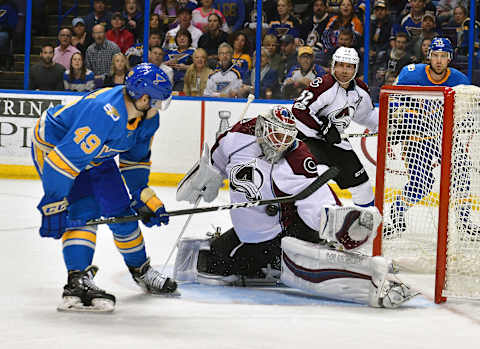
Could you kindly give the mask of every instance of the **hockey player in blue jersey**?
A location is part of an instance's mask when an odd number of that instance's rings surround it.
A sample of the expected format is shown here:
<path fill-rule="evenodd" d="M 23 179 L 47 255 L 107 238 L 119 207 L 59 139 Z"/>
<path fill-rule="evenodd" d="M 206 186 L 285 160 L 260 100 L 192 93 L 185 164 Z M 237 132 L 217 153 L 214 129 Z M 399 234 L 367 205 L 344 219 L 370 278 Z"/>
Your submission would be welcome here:
<path fill-rule="evenodd" d="M 92 264 L 96 241 L 96 226 L 85 226 L 86 221 L 95 218 L 128 215 L 137 212 L 146 226 L 168 224 L 168 217 L 163 204 L 148 185 L 150 163 L 150 148 L 154 134 L 159 126 L 159 110 L 167 107 L 171 97 L 172 86 L 166 74 L 153 64 L 142 63 L 127 74 L 125 85 L 97 90 L 69 104 L 52 107 L 43 113 L 33 131 L 32 157 L 42 181 L 44 195 L 38 207 L 42 217 L 40 236 L 62 240 L 64 260 L 68 271 L 68 278 L 58 310 L 72 311 L 114 311 L 115 297 L 96 286 L 92 280 L 98 268 Z M 116 245 L 135 282 L 149 294 L 166 294 L 175 292 L 177 286 L 175 282 L 152 268 L 146 254 L 144 240 L 137 222 L 109 224 Z M 119 153 L 119 169 L 114 159 Z"/>
<path fill-rule="evenodd" d="M 406 140 L 403 156 L 408 169 L 409 179 L 401 192 L 396 198 L 390 209 L 390 219 L 391 223 L 386 225 L 385 230 L 386 236 L 392 238 L 397 237 L 408 228 L 405 214 L 408 208 L 418 203 L 431 192 L 435 179 L 433 173 L 436 164 L 441 158 L 441 136 L 425 136 Z M 453 57 L 453 46 L 447 38 L 434 38 L 429 48 L 428 56 L 431 64 L 414 64 L 404 67 L 401 71 L 395 85 L 445 86 L 453 87 L 461 84 L 470 85 L 468 78 L 461 72 L 448 66 Z M 422 110 L 429 112 L 420 114 L 418 109 L 403 112 L 403 124 L 407 133 L 414 129 L 424 135 L 432 134 L 433 125 L 438 124 L 434 113 L 429 113 L 433 107 L 429 108 L 428 101 L 425 100 Z M 465 230 L 473 232 L 478 231 L 478 227 L 471 222 L 469 208 L 460 209 L 459 215 Z M 470 176 L 466 173 L 453 185 L 461 185 L 467 191 L 470 184 Z M 464 163 L 469 162 L 465 158 Z M 401 133 L 402 129 L 396 132 Z"/>

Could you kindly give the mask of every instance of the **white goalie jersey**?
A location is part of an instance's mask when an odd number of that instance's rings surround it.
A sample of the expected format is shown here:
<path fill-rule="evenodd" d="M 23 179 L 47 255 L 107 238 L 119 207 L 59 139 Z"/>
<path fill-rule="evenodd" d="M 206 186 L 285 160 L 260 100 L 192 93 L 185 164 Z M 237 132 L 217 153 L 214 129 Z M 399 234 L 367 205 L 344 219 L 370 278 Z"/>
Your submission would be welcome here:
<path fill-rule="evenodd" d="M 322 173 L 327 170 L 327 166 L 320 166 L 317 170 L 317 164 L 313 157 L 304 143 L 297 140 L 281 160 L 273 164 L 263 159 L 263 155 L 255 134 L 255 128 L 256 118 L 237 123 L 233 128 L 221 135 L 212 148 L 212 163 L 230 182 L 230 196 L 231 202 L 241 202 L 270 199 L 284 196 L 297 194 L 309 185 Z M 306 199 L 290 204 L 281 204 L 275 212 L 267 214 L 265 206 L 242 208 L 230 211 L 232 222 L 239 239 L 245 243 L 257 243 L 273 239 L 286 227 L 296 211 L 301 218 L 311 229 L 318 230 L 320 226 L 320 210 L 325 205 L 332 205 L 336 203 L 335 196 L 326 184 Z"/>

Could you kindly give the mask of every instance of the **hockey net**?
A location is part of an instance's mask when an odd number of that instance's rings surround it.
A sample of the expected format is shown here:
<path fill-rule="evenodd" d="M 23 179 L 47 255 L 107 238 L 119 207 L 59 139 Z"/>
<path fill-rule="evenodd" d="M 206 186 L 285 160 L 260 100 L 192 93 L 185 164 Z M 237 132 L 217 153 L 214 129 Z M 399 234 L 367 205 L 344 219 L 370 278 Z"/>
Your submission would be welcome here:
<path fill-rule="evenodd" d="M 385 218 L 374 244 L 374 254 L 387 256 L 404 270 L 423 273 L 436 273 L 435 300 L 438 304 L 448 297 L 480 299 L 480 87 L 462 85 L 453 88 L 443 87 L 384 86 L 380 98 L 380 117 L 378 143 L 376 184 L 376 203 Z"/>

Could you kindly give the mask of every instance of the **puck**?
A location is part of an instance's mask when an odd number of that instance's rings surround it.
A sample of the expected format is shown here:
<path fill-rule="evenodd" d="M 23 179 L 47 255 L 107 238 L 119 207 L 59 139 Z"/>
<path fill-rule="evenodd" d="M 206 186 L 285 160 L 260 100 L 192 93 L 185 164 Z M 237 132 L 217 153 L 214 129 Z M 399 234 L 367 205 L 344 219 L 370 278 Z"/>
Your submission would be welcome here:
<path fill-rule="evenodd" d="M 278 212 L 279 209 L 278 206 L 271 204 L 269 205 L 267 205 L 265 210 L 267 215 L 270 216 L 275 216 Z"/>

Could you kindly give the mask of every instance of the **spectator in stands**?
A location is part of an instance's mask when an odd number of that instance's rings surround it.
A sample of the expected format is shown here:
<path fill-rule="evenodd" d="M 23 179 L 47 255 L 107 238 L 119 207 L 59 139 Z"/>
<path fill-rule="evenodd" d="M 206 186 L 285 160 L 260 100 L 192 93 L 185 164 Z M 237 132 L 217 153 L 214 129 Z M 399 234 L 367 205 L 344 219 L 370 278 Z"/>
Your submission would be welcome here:
<path fill-rule="evenodd" d="M 101 84 L 103 84 L 103 80 L 110 71 L 113 55 L 121 51 L 117 44 L 105 38 L 105 27 L 99 23 L 93 27 L 92 36 L 93 34 L 94 43 L 89 46 L 86 52 L 86 64 L 87 68 L 93 71 L 97 81 L 96 84 L 99 84 L 98 80 L 102 80 Z"/>
<path fill-rule="evenodd" d="M 149 49 L 149 63 L 155 64 L 159 67 L 166 73 L 170 80 L 173 86 L 174 78 L 174 73 L 172 68 L 168 66 L 164 63 L 164 57 L 165 53 L 161 47 L 159 46 L 150 46 Z"/>
<path fill-rule="evenodd" d="M 65 69 L 69 69 L 71 62 L 71 58 L 74 53 L 81 52 L 71 44 L 72 32 L 68 27 L 64 27 L 59 30 L 58 34 L 59 46 L 55 47 L 53 61 L 56 63 L 63 65 Z"/>
<path fill-rule="evenodd" d="M 174 72 L 174 76 L 173 91 L 183 91 L 184 79 L 185 73 L 187 69 L 193 62 L 192 57 L 194 50 L 191 46 L 192 40 L 190 33 L 186 30 L 180 29 L 177 33 L 175 39 L 177 49 L 173 50 L 169 50 L 166 52 L 164 60 L 166 65 L 172 68 Z"/>
<path fill-rule="evenodd" d="M 430 60 L 428 59 L 428 55 L 429 47 L 432 41 L 432 39 L 428 38 L 424 38 L 421 43 L 421 52 L 419 57 L 418 58 L 417 62 L 420 63 L 426 64 L 430 64 Z"/>
<path fill-rule="evenodd" d="M 398 32 L 395 38 L 395 46 L 388 51 L 382 66 L 384 72 L 393 71 L 395 75 L 398 75 L 403 67 L 411 63 L 412 63 L 412 56 L 408 50 L 408 35 L 403 32 Z M 380 79 L 383 80 L 385 76 L 376 76 Z"/>
<path fill-rule="evenodd" d="M 41 90 L 60 91 L 64 90 L 63 77 L 65 67 L 57 63 L 53 62 L 54 49 L 53 45 L 46 44 L 42 46 L 40 54 L 40 62 L 32 66 L 30 73 L 30 84 L 29 88 L 32 90 Z"/>
<path fill-rule="evenodd" d="M 296 45 L 293 36 L 287 34 L 280 37 L 280 46 L 281 56 L 284 63 L 284 72 L 277 72 L 277 75 L 282 76 L 280 77 L 286 76 L 287 72 L 289 72 L 292 67 L 297 64 L 297 58 Z M 269 66 L 271 59 L 269 54 L 269 56 Z M 315 48 L 314 51 L 315 54 Z M 311 45 L 306 45 L 309 46 Z"/>
<path fill-rule="evenodd" d="M 245 21 L 245 4 L 244 0 L 214 0 L 215 8 L 219 10 L 223 15 L 226 19 L 227 24 L 233 33 L 242 29 L 243 25 Z"/>
<path fill-rule="evenodd" d="M 209 76 L 204 94 L 205 96 L 226 97 L 236 97 L 242 94 L 242 90 L 243 84 L 240 73 L 233 65 L 232 61 L 233 55 L 233 48 L 227 43 L 223 43 L 219 46 L 218 53 L 219 65 L 211 75 Z"/>
<path fill-rule="evenodd" d="M 269 28 L 267 31 L 268 34 L 272 34 L 279 38 L 283 35 L 288 34 L 292 35 L 294 38 L 298 38 L 299 34 L 300 22 L 293 16 L 292 9 L 293 8 L 291 0 L 278 0 L 277 5 L 277 10 L 278 16 L 273 19 L 269 24 Z"/>
<path fill-rule="evenodd" d="M 308 46 L 303 46 L 298 49 L 298 65 L 293 66 L 287 75 L 282 86 L 282 91 L 283 97 L 290 99 L 294 99 L 298 97 L 301 91 L 307 87 L 314 78 L 322 76 L 326 74 L 325 70 L 317 64 L 314 63 L 314 53 L 312 48 Z"/>
<path fill-rule="evenodd" d="M 215 67 L 217 63 L 218 55 L 218 48 L 221 43 L 228 41 L 228 35 L 223 31 L 220 28 L 222 22 L 222 18 L 216 13 L 211 13 L 208 18 L 208 24 L 206 32 L 200 38 L 198 42 L 198 47 L 202 48 L 206 51 L 208 56 L 208 60 L 207 64 L 211 67 Z"/>
<path fill-rule="evenodd" d="M 128 49 L 125 54 L 128 60 L 130 67 L 132 67 L 142 62 L 143 56 L 143 42 L 135 44 Z M 162 40 L 162 35 L 157 32 L 149 32 L 149 47 L 161 46 Z"/>
<path fill-rule="evenodd" d="M 189 0 L 178 0 L 179 8 L 186 8 L 191 11 L 195 10 L 198 6 L 198 1 L 196 0 L 191 1 Z"/>
<path fill-rule="evenodd" d="M 92 36 L 87 33 L 84 19 L 81 17 L 77 17 L 72 20 L 73 34 L 71 42 L 73 46 L 77 48 L 81 52 L 84 57 L 87 49 L 93 42 Z"/>
<path fill-rule="evenodd" d="M 158 32 L 162 32 L 164 31 L 166 27 L 163 27 L 161 22 L 160 17 L 158 14 L 152 13 L 150 16 L 149 31 L 151 32 L 153 31 Z"/>
<path fill-rule="evenodd" d="M 244 23 L 244 27 L 242 30 L 247 36 L 249 40 L 249 42 L 254 43 L 256 40 L 257 15 L 256 7 L 250 11 L 250 12 L 246 22 Z M 263 12 L 262 17 L 262 30 L 267 30 L 269 21 L 266 20 L 265 7 L 263 7 L 264 11 L 261 12 Z M 265 0 L 262 5 L 263 6 L 265 5 Z"/>
<path fill-rule="evenodd" d="M 353 0 L 342 0 L 340 6 L 340 11 L 338 15 L 331 17 L 326 27 L 322 38 L 322 42 L 327 50 L 331 50 L 338 46 L 337 42 L 341 29 L 350 29 L 354 34 L 354 47 L 358 49 L 361 45 L 363 33 L 363 25 L 360 19 L 355 15 L 354 10 Z"/>
<path fill-rule="evenodd" d="M 410 11 L 406 16 L 402 18 L 400 25 L 400 30 L 408 34 L 409 40 L 412 45 L 417 41 L 419 37 L 422 30 L 422 19 L 425 12 L 425 0 L 409 0 L 409 5 L 411 6 Z M 394 29 L 395 33 L 399 31 Z"/>
<path fill-rule="evenodd" d="M 93 0 L 93 12 L 89 13 L 88 15 L 84 17 L 85 26 L 86 26 L 87 35 L 91 35 L 93 31 L 93 26 L 100 24 L 104 26 L 106 31 L 110 29 L 111 21 L 111 12 L 105 10 L 105 0 Z"/>
<path fill-rule="evenodd" d="M 284 76 L 285 67 L 285 63 L 282 57 L 278 51 L 278 40 L 276 36 L 272 34 L 265 35 L 263 40 L 262 45 L 268 52 L 270 56 L 270 64 L 273 70 L 278 72 L 280 81 L 282 81 L 285 75 Z"/>
<path fill-rule="evenodd" d="M 430 39 L 430 40 L 439 35 L 436 31 L 436 19 L 434 14 L 430 12 L 426 12 L 422 19 L 422 31 L 416 41 L 413 45 L 413 55 L 417 58 L 416 62 L 420 62 L 422 51 L 422 43 L 424 39 Z"/>
<path fill-rule="evenodd" d="M 321 41 L 322 35 L 330 18 L 329 13 L 328 15 L 326 4 L 325 5 L 326 0 L 314 0 L 312 8 L 312 14 L 306 18 L 301 27 L 301 37 L 304 41 L 306 45 L 312 47 L 316 56 L 318 51 L 319 52 L 323 50 L 323 46 Z"/>
<path fill-rule="evenodd" d="M 11 4 L 4 0 L 0 0 L 0 70 L 13 70 L 14 63 L 12 50 L 11 43 L 14 35 L 18 20 L 18 16 L 17 9 Z"/>
<path fill-rule="evenodd" d="M 105 78 L 104 82 L 104 86 L 109 86 L 123 85 L 125 82 L 125 78 L 130 68 L 126 57 L 123 53 L 119 52 L 113 56 L 112 61 L 110 72 Z"/>
<path fill-rule="evenodd" d="M 177 32 L 181 29 L 187 30 L 190 32 L 192 39 L 192 47 L 197 48 L 199 39 L 203 34 L 201 30 L 193 26 L 191 22 L 192 18 L 191 11 L 185 8 L 178 10 L 177 19 L 179 24 L 175 28 L 170 30 L 167 32 L 163 46 L 167 50 L 172 49 L 176 49 L 175 39 Z"/>
<path fill-rule="evenodd" d="M 134 36 L 130 31 L 125 28 L 126 19 L 121 12 L 115 12 L 112 16 L 111 22 L 112 28 L 106 32 L 106 38 L 111 41 L 118 45 L 122 53 L 124 53 L 133 45 L 135 41 Z"/>
<path fill-rule="evenodd" d="M 63 77 L 64 89 L 68 91 L 77 91 L 75 92 L 91 91 L 95 88 L 94 75 L 92 71 L 86 68 L 82 54 L 79 52 L 75 52 L 71 57 L 71 61 L 69 65 L 69 69 L 65 71 Z"/>
<path fill-rule="evenodd" d="M 152 6 L 154 9 L 153 13 L 158 15 L 160 20 L 160 25 L 163 31 L 167 31 L 174 28 L 177 24 L 176 20 L 177 16 L 177 13 L 179 9 L 179 3 L 175 0 L 160 0 L 152 2 Z"/>
<path fill-rule="evenodd" d="M 327 12 L 331 15 L 338 15 L 340 12 L 341 0 L 327 0 Z"/>
<path fill-rule="evenodd" d="M 142 40 L 143 38 L 144 16 L 140 9 L 137 6 L 137 0 L 125 0 L 124 9 L 122 13 L 126 20 L 126 29 L 130 31 L 134 36 L 135 40 Z"/>
<path fill-rule="evenodd" d="M 457 55 L 464 56 L 468 55 L 469 36 L 470 22 L 470 17 L 465 17 L 459 14 L 455 20 L 456 21 L 460 21 L 463 17 L 463 20 L 459 26 L 457 26 L 456 31 L 457 37 L 455 50 Z M 476 20 L 474 26 L 474 54 L 477 55 L 480 45 L 479 41 L 480 35 L 480 22 Z M 458 60 L 462 60 L 462 57 L 456 56 L 455 59 Z M 461 6 L 459 5 L 456 9 Z"/>
<path fill-rule="evenodd" d="M 261 48 L 260 79 L 260 98 L 265 99 L 280 98 L 280 92 L 278 88 L 279 83 L 278 74 L 275 70 L 273 70 L 270 64 L 270 56 L 268 52 L 265 48 Z M 251 87 L 248 93 L 254 93 L 255 83 L 255 76 L 256 72 L 254 67 L 251 74 Z M 254 55 L 254 59 L 256 59 L 255 54 Z"/>
<path fill-rule="evenodd" d="M 453 15 L 450 20 L 449 16 L 449 20 L 446 26 L 447 27 L 453 28 L 457 28 L 461 27 L 464 21 L 468 18 L 468 14 L 467 9 L 463 4 L 459 4 L 453 8 Z"/>
<path fill-rule="evenodd" d="M 394 73 L 396 72 L 388 71 L 385 76 L 385 85 L 393 85 L 395 82 L 398 76 L 398 75 Z"/>
<path fill-rule="evenodd" d="M 241 74 L 242 80 L 246 83 L 250 83 L 250 74 L 252 67 L 252 59 L 250 55 L 250 47 L 247 36 L 241 31 L 235 33 L 233 37 L 232 43 L 233 51 L 233 60 L 234 66 Z"/>
<path fill-rule="evenodd" d="M 371 22 L 370 41 L 370 50 L 369 54 L 371 65 L 374 67 L 377 63 L 378 65 L 377 58 L 378 56 L 380 61 L 384 58 L 389 48 L 389 39 L 392 28 L 392 19 L 388 15 L 387 4 L 385 0 L 375 0 L 373 12 L 375 17 Z"/>
<path fill-rule="evenodd" d="M 207 52 L 202 48 L 197 48 L 193 55 L 193 63 L 187 68 L 184 80 L 184 88 L 183 90 L 186 96 L 203 96 L 207 83 L 208 78 L 213 71 L 213 70 L 208 67 L 207 62 Z"/>
<path fill-rule="evenodd" d="M 455 15 L 454 11 L 457 6 L 460 5 L 465 8 L 461 0 L 439 0 L 436 7 L 437 10 L 436 15 L 437 13 L 439 23 L 442 25 L 445 23 L 449 22 L 450 19 L 455 16 Z M 465 10 L 465 14 L 466 16 L 466 12 Z"/>
<path fill-rule="evenodd" d="M 192 24 L 199 29 L 204 33 L 206 32 L 208 24 L 208 19 L 210 14 L 215 13 L 221 17 L 221 22 L 222 24 L 221 29 L 225 32 L 230 32 L 230 28 L 229 28 L 225 18 L 221 12 L 213 7 L 213 0 L 202 0 L 202 6 L 195 9 L 192 13 Z"/>

